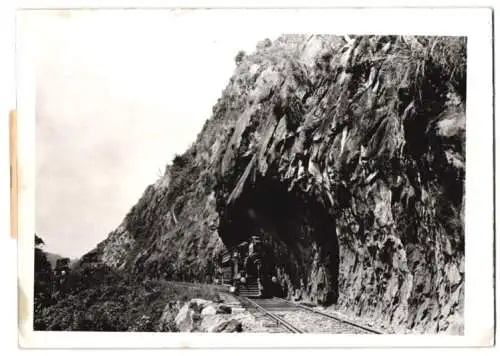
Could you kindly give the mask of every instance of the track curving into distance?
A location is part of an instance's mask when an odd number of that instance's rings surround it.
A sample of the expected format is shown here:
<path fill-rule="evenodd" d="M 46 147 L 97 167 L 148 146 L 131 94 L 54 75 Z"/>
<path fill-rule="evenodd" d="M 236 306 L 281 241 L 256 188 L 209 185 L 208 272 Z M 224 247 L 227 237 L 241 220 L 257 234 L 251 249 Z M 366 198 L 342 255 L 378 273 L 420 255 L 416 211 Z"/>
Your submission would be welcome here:
<path fill-rule="evenodd" d="M 338 317 L 334 315 L 322 312 L 297 303 L 294 303 L 281 298 L 257 299 L 251 299 L 244 297 L 239 297 L 243 304 L 266 315 L 274 320 L 285 329 L 289 332 L 296 333 L 321 333 L 344 334 L 381 334 L 381 332 L 371 328 Z"/>

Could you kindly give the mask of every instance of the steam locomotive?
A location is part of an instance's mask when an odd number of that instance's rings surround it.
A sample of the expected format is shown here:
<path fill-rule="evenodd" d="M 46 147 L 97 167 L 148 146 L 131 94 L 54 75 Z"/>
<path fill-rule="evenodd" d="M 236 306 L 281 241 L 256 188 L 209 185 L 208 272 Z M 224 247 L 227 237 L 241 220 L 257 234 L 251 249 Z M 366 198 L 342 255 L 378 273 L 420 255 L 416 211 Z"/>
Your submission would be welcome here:
<path fill-rule="evenodd" d="M 252 236 L 247 240 L 232 248 L 225 250 L 222 254 L 220 265 L 220 271 L 217 279 L 220 284 L 229 286 L 230 292 L 243 296 L 259 298 L 260 297 L 268 297 L 281 295 L 281 287 L 274 272 L 275 269 L 270 258 L 271 254 L 267 250 L 260 237 L 256 236 Z"/>

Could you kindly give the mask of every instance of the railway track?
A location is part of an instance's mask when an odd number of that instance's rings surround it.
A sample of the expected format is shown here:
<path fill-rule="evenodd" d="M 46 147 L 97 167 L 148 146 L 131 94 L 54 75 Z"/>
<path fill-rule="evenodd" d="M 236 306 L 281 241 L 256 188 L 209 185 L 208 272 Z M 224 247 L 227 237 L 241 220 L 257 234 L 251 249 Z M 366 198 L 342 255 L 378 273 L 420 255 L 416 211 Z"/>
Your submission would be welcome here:
<path fill-rule="evenodd" d="M 273 320 L 287 332 L 296 333 L 325 333 L 348 334 L 381 334 L 381 332 L 365 326 L 308 307 L 279 298 L 261 299 L 251 299 L 244 297 L 239 297 L 243 305 L 261 314 Z"/>
<path fill-rule="evenodd" d="M 245 297 L 238 297 L 244 307 L 248 310 L 252 311 L 253 315 L 259 318 L 266 317 L 277 323 L 274 327 L 279 332 L 280 327 L 284 332 L 298 333 L 302 333 L 302 330 L 296 327 L 292 324 L 281 317 L 275 312 L 270 310 L 270 306 L 268 305 L 265 307 L 261 305 L 265 303 L 266 299 L 262 299 L 258 300 Z"/>
<path fill-rule="evenodd" d="M 264 321 L 265 332 L 288 333 L 320 333 L 343 334 L 383 334 L 380 331 L 337 316 L 277 297 L 260 299 L 261 298 L 250 298 L 243 296 L 239 296 L 229 293 L 228 286 L 212 285 L 201 283 L 171 281 L 168 283 L 190 287 L 208 287 L 220 293 L 226 304 L 230 305 L 234 308 L 240 308 L 245 309 L 255 316 L 255 318 Z"/>

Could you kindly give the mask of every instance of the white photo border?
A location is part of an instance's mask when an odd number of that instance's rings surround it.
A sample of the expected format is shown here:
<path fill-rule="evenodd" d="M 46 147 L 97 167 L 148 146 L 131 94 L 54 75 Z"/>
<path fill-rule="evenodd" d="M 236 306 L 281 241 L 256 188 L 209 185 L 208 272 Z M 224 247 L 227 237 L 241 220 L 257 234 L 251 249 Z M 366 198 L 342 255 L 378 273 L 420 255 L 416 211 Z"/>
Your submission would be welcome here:
<path fill-rule="evenodd" d="M 19 343 L 21 347 L 38 348 L 253 348 L 284 347 L 288 348 L 361 347 L 427 347 L 487 346 L 492 344 L 494 333 L 493 244 L 494 240 L 493 223 L 493 129 L 493 73 L 492 10 L 487 8 L 358 8 L 304 9 L 211 9 L 227 17 L 231 11 L 247 11 L 250 24 L 253 16 L 275 19 L 268 24 L 283 33 L 384 34 L 436 35 L 443 36 L 467 36 L 466 172 L 465 295 L 465 332 L 463 336 L 433 335 L 331 335 L 306 334 L 302 335 L 272 334 L 209 334 L 193 333 L 49 332 L 33 331 L 32 313 L 33 305 L 33 241 L 35 222 L 35 65 L 32 60 L 36 45 L 31 37 L 36 29 L 37 14 L 44 10 L 19 10 L 17 14 L 16 36 L 17 92 L 19 176 L 20 182 L 19 209 L 18 268 L 19 288 L 21 292 L 20 305 Z"/>

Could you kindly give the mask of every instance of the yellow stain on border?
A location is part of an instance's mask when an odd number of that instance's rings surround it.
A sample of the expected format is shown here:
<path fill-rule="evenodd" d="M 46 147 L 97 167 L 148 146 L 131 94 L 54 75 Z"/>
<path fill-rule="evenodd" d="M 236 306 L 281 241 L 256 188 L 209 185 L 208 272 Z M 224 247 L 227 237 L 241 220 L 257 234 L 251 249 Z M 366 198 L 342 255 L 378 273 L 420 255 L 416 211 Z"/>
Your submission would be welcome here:
<path fill-rule="evenodd" d="M 10 162 L 10 228 L 11 237 L 15 239 L 18 237 L 18 166 L 17 143 L 17 118 L 16 111 L 14 110 L 9 112 L 9 140 Z"/>

